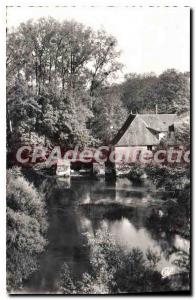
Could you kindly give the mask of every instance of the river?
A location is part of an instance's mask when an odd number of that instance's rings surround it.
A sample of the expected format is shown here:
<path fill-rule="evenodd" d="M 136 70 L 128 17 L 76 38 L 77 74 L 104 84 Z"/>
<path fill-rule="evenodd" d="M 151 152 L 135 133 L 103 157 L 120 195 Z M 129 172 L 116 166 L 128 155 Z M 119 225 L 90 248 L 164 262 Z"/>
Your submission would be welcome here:
<path fill-rule="evenodd" d="M 155 211 L 161 219 L 163 212 L 161 206 L 161 199 L 157 199 L 154 187 L 148 183 L 135 185 L 125 178 L 119 178 L 114 182 L 108 183 L 102 178 L 95 180 L 83 177 L 73 177 L 69 179 L 56 179 L 51 177 L 35 176 L 28 176 L 34 184 L 45 192 L 47 206 L 49 225 L 47 235 L 48 245 L 45 252 L 40 257 L 40 267 L 38 271 L 34 272 L 26 284 L 25 289 L 31 293 L 55 293 L 61 267 L 66 261 L 76 278 L 80 278 L 83 273 L 89 269 L 89 252 L 85 233 L 95 234 L 96 230 L 106 228 L 112 235 L 118 244 L 126 251 L 134 247 L 140 248 L 144 253 L 148 249 L 155 251 L 161 258 L 156 268 L 161 272 L 166 266 L 171 268 L 173 259 L 172 255 L 168 257 L 168 252 L 173 246 L 182 248 L 187 252 L 189 247 L 189 241 L 176 234 L 169 234 L 163 231 L 156 231 L 156 221 L 154 227 L 148 226 L 148 219 Z M 113 209 L 108 211 L 103 208 L 102 203 L 112 205 L 115 203 L 125 206 L 125 209 Z M 95 205 L 99 203 L 99 209 L 91 209 L 91 205 Z"/>

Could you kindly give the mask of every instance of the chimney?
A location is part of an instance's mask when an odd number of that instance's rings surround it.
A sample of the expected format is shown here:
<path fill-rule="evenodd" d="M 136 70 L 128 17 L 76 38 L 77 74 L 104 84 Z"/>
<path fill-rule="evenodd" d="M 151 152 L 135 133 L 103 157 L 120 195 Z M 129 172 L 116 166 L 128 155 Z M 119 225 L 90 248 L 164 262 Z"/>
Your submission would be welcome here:
<path fill-rule="evenodd" d="M 158 113 L 158 106 L 157 103 L 155 107 L 157 108 L 155 108 L 156 112 L 157 115 Z"/>

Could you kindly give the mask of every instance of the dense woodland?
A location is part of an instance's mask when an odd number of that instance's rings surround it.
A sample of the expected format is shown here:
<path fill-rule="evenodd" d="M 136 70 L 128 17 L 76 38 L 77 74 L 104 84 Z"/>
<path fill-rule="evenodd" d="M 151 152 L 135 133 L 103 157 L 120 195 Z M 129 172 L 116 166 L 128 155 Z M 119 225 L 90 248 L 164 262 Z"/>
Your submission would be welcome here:
<path fill-rule="evenodd" d="M 189 72 L 182 73 L 173 69 L 167 70 L 158 76 L 152 73 L 146 74 L 126 74 L 123 80 L 119 81 L 119 77 L 123 78 L 123 66 L 120 62 L 120 52 L 116 39 L 102 30 L 95 32 L 90 28 L 74 21 L 67 21 L 60 23 L 54 19 L 41 19 L 36 22 L 29 21 L 20 25 L 17 29 L 9 30 L 7 34 L 7 102 L 8 146 L 19 143 L 34 143 L 39 142 L 53 144 L 67 145 L 71 146 L 75 144 L 84 145 L 96 145 L 102 143 L 108 143 L 126 119 L 128 113 L 154 113 L 156 103 L 160 113 L 186 113 L 189 109 Z"/>

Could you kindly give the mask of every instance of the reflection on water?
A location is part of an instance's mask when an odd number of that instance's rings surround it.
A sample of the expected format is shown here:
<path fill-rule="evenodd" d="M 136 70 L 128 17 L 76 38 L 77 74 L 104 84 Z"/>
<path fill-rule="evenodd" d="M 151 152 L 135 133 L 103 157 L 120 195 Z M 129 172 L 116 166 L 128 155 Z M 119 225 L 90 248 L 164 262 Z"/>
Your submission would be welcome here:
<path fill-rule="evenodd" d="M 137 247 L 141 249 L 145 252 L 149 249 L 153 250 L 155 252 L 161 256 L 161 259 L 157 267 L 160 271 L 165 267 L 172 267 L 172 262 L 175 256 L 171 256 L 168 260 L 164 254 L 164 249 L 171 248 L 172 245 L 177 246 L 188 251 L 188 241 L 185 240 L 176 235 L 172 238 L 172 243 L 169 243 L 169 241 L 165 240 L 160 241 L 154 240 L 148 230 L 143 227 L 137 229 L 131 221 L 126 218 L 122 218 L 119 222 L 119 220 L 111 222 L 106 220 L 102 221 L 102 226 L 106 227 L 113 236 L 117 243 L 122 246 L 125 250 L 129 250 L 133 247 Z"/>
<path fill-rule="evenodd" d="M 70 182 L 64 179 L 42 178 L 33 177 L 33 182 L 46 193 L 46 199 L 49 218 L 49 229 L 47 235 L 48 245 L 46 250 L 40 258 L 40 266 L 39 271 L 35 272 L 26 284 L 26 288 L 32 292 L 51 292 L 56 290 L 57 286 L 57 282 L 62 264 L 66 262 L 73 272 L 75 278 L 80 279 L 82 274 L 89 270 L 89 256 L 86 237 L 85 233 L 95 234 L 96 230 L 105 227 L 111 233 L 118 244 L 126 251 L 134 247 L 138 247 L 144 252 L 149 248 L 158 253 L 162 257 L 157 267 L 160 270 L 165 267 L 172 265 L 173 255 L 169 258 L 167 253 L 173 246 L 182 248 L 188 252 L 189 243 L 178 235 L 173 235 L 162 232 L 161 235 L 150 231 L 146 225 L 146 221 L 152 212 L 152 205 L 146 205 L 150 202 L 151 204 L 157 201 L 152 195 L 153 187 L 148 185 L 134 186 L 128 179 L 118 179 L 114 184 L 108 184 L 102 179 L 95 181 L 82 178 L 72 178 Z M 97 203 L 103 204 L 120 203 L 127 206 L 127 212 L 118 210 L 114 212 L 107 213 L 103 213 L 103 206 L 100 211 L 90 212 L 84 207 Z"/>

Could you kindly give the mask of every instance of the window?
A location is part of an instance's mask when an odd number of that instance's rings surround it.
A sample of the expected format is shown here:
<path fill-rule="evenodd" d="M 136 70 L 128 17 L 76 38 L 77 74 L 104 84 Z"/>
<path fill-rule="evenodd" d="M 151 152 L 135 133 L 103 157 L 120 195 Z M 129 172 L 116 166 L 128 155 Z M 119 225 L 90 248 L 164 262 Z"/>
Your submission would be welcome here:
<path fill-rule="evenodd" d="M 172 126 L 169 126 L 169 132 L 174 132 L 174 125 L 170 125 Z"/>
<path fill-rule="evenodd" d="M 170 125 L 168 129 L 169 129 L 168 137 L 171 138 L 172 135 L 172 131 L 174 134 L 174 125 Z"/>
<path fill-rule="evenodd" d="M 152 151 L 152 145 L 148 145 L 147 147 L 147 151 L 148 150 Z"/>

